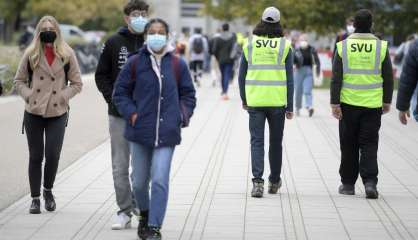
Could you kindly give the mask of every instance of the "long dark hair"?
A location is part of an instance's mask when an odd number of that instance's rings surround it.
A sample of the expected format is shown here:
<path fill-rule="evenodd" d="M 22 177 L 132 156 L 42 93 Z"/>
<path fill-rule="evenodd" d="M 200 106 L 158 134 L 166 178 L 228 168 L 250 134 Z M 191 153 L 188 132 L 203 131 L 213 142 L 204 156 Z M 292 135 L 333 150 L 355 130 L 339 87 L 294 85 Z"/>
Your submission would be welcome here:
<path fill-rule="evenodd" d="M 154 18 L 149 21 L 145 27 L 145 34 L 147 34 L 151 26 L 156 23 L 159 23 L 163 25 L 166 31 L 166 32 L 168 36 L 170 32 L 170 28 L 167 22 L 162 19 L 158 18 Z"/>
<path fill-rule="evenodd" d="M 259 36 L 266 36 L 269 38 L 279 38 L 284 36 L 282 27 L 280 23 L 281 22 L 274 23 L 270 23 L 262 21 L 261 22 L 257 24 L 253 31 L 253 34 Z"/>

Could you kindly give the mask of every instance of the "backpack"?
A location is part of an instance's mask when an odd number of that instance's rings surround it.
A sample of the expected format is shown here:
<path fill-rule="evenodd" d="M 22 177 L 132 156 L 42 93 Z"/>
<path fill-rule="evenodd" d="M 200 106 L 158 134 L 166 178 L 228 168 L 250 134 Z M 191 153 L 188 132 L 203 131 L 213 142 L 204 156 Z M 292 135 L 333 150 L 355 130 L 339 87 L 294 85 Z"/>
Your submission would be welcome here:
<path fill-rule="evenodd" d="M 202 37 L 198 37 L 194 39 L 192 43 L 192 49 L 194 53 L 199 54 L 203 53 L 204 49 L 203 37 L 202 39 Z"/>
<path fill-rule="evenodd" d="M 28 77 L 28 87 L 30 88 L 32 87 L 33 75 L 33 70 L 30 64 L 30 63 L 29 59 L 27 63 Z M 65 86 L 68 86 L 68 81 L 69 83 L 68 77 L 68 73 L 70 69 L 70 64 L 69 62 L 64 65 L 65 79 Z M 67 127 L 69 119 L 69 112 L 70 108 L 68 105 L 68 112 L 66 122 L 66 127 Z M 25 124 L 23 119 L 22 126 L 22 134 L 24 134 L 24 130 Z"/>

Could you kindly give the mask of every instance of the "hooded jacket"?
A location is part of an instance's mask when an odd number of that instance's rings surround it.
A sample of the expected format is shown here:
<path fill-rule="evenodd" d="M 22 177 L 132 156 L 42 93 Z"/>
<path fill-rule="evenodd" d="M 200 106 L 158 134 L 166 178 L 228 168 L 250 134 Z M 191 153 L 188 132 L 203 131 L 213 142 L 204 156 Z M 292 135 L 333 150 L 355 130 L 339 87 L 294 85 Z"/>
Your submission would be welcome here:
<path fill-rule="evenodd" d="M 104 43 L 95 76 L 96 85 L 103 96 L 108 105 L 108 113 L 113 116 L 120 117 L 120 115 L 115 107 L 112 103 L 112 96 L 114 84 L 121 69 L 127 61 L 129 55 L 139 50 L 144 45 L 144 38 L 143 34 L 139 35 L 131 33 L 127 27 L 122 27 L 118 32 L 113 35 Z"/>
<path fill-rule="evenodd" d="M 136 54 L 131 56 L 119 75 L 115 85 L 113 100 L 117 108 L 127 122 L 125 132 L 125 137 L 128 141 L 135 142 L 148 147 L 172 147 L 181 143 L 181 126 L 187 126 L 196 105 L 195 91 L 187 65 L 184 60 L 178 59 L 178 73 L 176 73 L 173 59 L 174 55 L 173 52 L 174 48 L 167 47 L 165 52 L 159 59 L 145 46 Z M 135 123 L 130 123 L 131 117 L 135 112 L 137 115 L 137 119 Z"/>

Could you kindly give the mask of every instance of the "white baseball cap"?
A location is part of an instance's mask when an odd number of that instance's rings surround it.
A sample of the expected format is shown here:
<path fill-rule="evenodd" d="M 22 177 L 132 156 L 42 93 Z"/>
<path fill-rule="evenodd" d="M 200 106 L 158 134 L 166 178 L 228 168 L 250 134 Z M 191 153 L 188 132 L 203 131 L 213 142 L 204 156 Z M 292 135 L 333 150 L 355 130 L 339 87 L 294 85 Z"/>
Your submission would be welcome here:
<path fill-rule="evenodd" d="M 273 7 L 269 7 L 265 9 L 262 16 L 262 21 L 270 23 L 278 23 L 280 20 L 280 12 L 277 8 Z"/>

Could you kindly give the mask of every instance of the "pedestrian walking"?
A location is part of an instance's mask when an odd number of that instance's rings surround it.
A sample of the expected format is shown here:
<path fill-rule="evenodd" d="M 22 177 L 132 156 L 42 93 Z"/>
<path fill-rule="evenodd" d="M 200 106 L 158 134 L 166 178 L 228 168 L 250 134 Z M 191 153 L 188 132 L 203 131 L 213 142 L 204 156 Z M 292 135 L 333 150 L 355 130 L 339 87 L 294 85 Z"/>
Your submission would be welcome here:
<path fill-rule="evenodd" d="M 126 122 L 125 137 L 130 143 L 132 159 L 132 168 L 133 188 L 137 205 L 140 210 L 141 217 L 138 228 L 138 236 L 142 239 L 161 239 L 160 230 L 162 226 L 166 211 L 168 199 L 170 169 L 175 147 L 181 143 L 181 127 L 187 127 L 196 105 L 195 90 L 186 62 L 175 55 L 173 46 L 167 45 L 169 34 L 169 25 L 161 19 L 152 19 L 146 27 L 146 45 L 136 54 L 130 57 L 120 74 L 115 85 L 115 91 L 113 97 L 113 101 Z"/>
<path fill-rule="evenodd" d="M 222 24 L 222 31 L 219 36 L 214 39 L 213 44 L 212 54 L 214 55 L 218 62 L 220 71 L 221 72 L 222 98 L 224 100 L 229 100 L 228 93 L 229 86 L 230 82 L 233 77 L 233 70 L 235 58 L 234 48 L 236 47 L 236 37 L 234 33 L 230 32 L 230 27 L 228 23 Z"/>
<path fill-rule="evenodd" d="M 40 204 L 43 159 L 45 155 L 45 162 L 43 172 L 43 197 L 45 201 L 44 207 L 48 211 L 55 211 L 56 203 L 52 191 L 58 167 L 66 128 L 68 120 L 69 100 L 82 90 L 82 83 L 80 70 L 75 53 L 62 37 L 58 22 L 51 16 L 44 16 L 37 25 L 32 42 L 25 51 L 18 67 L 14 82 L 16 91 L 25 101 L 24 123 L 29 149 L 29 179 L 32 202 L 29 212 L 35 214 L 41 214 L 41 202 Z"/>
<path fill-rule="evenodd" d="M 285 118 L 289 119 L 293 119 L 293 59 L 291 45 L 290 41 L 284 39 L 282 28 L 280 22 L 280 11 L 274 7 L 270 7 L 264 10 L 261 21 L 255 28 L 252 34 L 244 44 L 244 54 L 241 59 L 239 78 L 240 95 L 245 109 L 249 112 L 249 126 L 251 138 L 251 157 L 253 180 L 253 188 L 251 194 L 252 197 L 261 198 L 264 192 L 264 181 L 263 177 L 264 169 L 264 144 L 265 122 L 267 118 L 269 126 L 270 134 L 270 144 L 269 153 L 270 171 L 268 193 L 275 194 L 281 186 L 282 148 L 283 133 L 285 124 Z"/>
<path fill-rule="evenodd" d="M 199 87 L 201 83 L 200 82 L 203 74 L 203 70 L 204 62 L 208 53 L 208 44 L 207 40 L 202 34 L 202 29 L 200 28 L 196 28 L 194 33 L 190 38 L 189 42 L 190 50 L 189 55 L 190 62 L 189 66 L 192 73 L 195 84 Z"/>
<path fill-rule="evenodd" d="M 355 29 L 353 25 L 354 23 L 354 18 L 352 17 L 350 17 L 346 19 L 346 23 L 345 30 L 337 34 L 335 42 L 333 55 L 334 57 L 337 51 L 337 43 L 342 41 L 344 40 L 353 33 L 354 33 Z"/>
<path fill-rule="evenodd" d="M 401 123 L 405 125 L 407 124 L 407 120 L 410 116 L 410 104 L 411 98 L 415 98 L 417 103 L 418 99 L 416 95 L 414 97 L 414 93 L 418 87 L 418 40 L 415 40 L 411 45 L 405 57 L 405 63 L 403 66 L 399 87 L 397 98 L 397 108 L 399 111 L 399 118 Z M 418 122 L 418 107 L 416 104 L 413 112 L 415 120 Z"/>
<path fill-rule="evenodd" d="M 123 133 L 126 123 L 112 102 L 112 95 L 114 88 L 114 84 L 120 71 L 128 59 L 128 55 L 137 51 L 144 45 L 144 30 L 147 23 L 149 5 L 143 1 L 135 0 L 130 0 L 124 7 L 124 19 L 127 26 L 121 27 L 118 32 L 111 36 L 105 43 L 100 57 L 95 75 L 96 84 L 104 99 L 108 105 L 109 127 L 111 146 L 112 172 L 115 191 L 116 201 L 119 208 L 116 219 L 112 227 L 113 230 L 119 230 L 131 227 L 131 220 L 132 214 L 139 215 L 135 209 L 135 203 L 129 176 L 130 158 L 129 142 L 124 138 Z"/>
<path fill-rule="evenodd" d="M 313 102 L 313 98 L 312 91 L 313 89 L 314 75 L 319 76 L 321 70 L 319 58 L 316 49 L 308 43 L 307 34 L 302 34 L 299 39 L 299 47 L 295 51 L 295 58 L 294 58 L 296 67 L 295 82 L 295 92 L 296 112 L 296 116 L 300 116 L 300 111 L 302 107 L 302 97 L 304 97 L 305 103 L 305 107 L 309 113 L 309 117 L 312 117 L 314 113 Z"/>
<path fill-rule="evenodd" d="M 377 154 L 382 114 L 390 112 L 393 90 L 393 83 L 392 66 L 389 54 L 387 42 L 379 39 L 370 32 L 373 24 L 372 12 L 364 9 L 357 12 L 354 19 L 355 32 L 345 40 L 338 43 L 333 62 L 333 74 L 331 84 L 331 103 L 333 116 L 339 120 L 339 128 L 341 155 L 340 175 L 342 184 L 339 188 L 339 194 L 355 195 L 355 184 L 360 172 L 365 189 L 366 197 L 372 199 L 378 198 L 377 184 L 378 180 L 378 169 Z"/>

